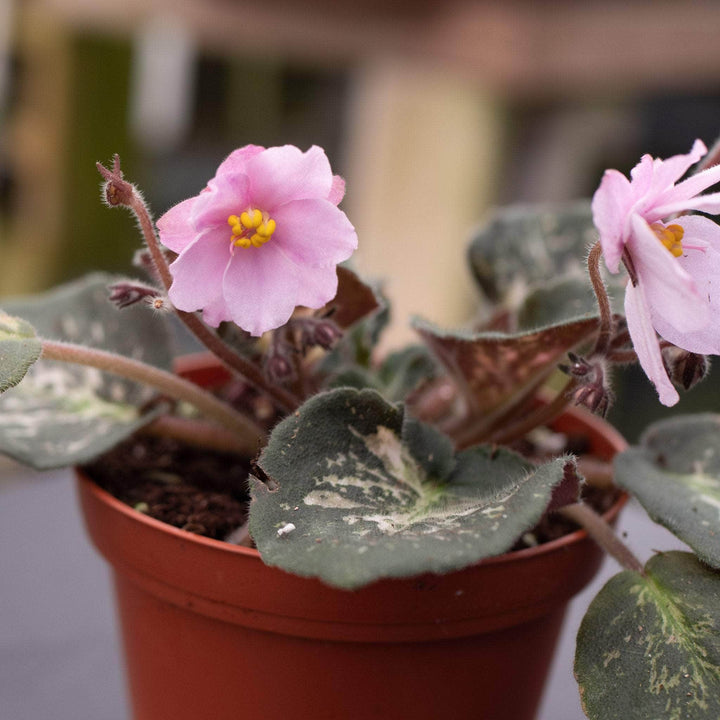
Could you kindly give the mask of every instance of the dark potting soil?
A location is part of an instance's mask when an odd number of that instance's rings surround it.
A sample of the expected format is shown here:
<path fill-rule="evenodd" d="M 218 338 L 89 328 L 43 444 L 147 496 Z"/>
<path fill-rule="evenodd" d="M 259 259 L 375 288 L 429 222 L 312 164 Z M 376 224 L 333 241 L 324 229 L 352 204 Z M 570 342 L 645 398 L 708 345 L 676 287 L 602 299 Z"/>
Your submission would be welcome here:
<path fill-rule="evenodd" d="M 83 469 L 100 486 L 122 501 L 149 516 L 189 532 L 221 540 L 246 522 L 248 502 L 247 478 L 251 468 L 249 461 L 236 455 L 200 450 L 169 439 L 139 435 L 121 444 Z M 546 515 L 536 527 L 523 535 L 513 549 L 520 549 L 556 539 L 575 530 L 576 525 L 556 514 Z M 585 486 L 582 497 L 600 514 L 610 508 L 618 493 Z M 581 451 L 581 446 L 570 450 Z"/>
<path fill-rule="evenodd" d="M 250 469 L 249 461 L 236 455 L 200 450 L 169 439 L 146 436 L 136 436 L 115 448 L 96 461 L 84 467 L 87 474 L 101 487 L 122 501 L 149 516 L 192 533 L 221 540 L 247 520 L 247 479 Z"/>

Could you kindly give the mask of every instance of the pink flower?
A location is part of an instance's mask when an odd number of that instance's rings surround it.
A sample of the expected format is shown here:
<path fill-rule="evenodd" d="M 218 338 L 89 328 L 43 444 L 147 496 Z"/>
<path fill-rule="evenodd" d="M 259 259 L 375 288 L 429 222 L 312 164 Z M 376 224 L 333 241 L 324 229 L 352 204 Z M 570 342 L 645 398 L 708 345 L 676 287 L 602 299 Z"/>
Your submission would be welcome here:
<path fill-rule="evenodd" d="M 720 181 L 720 166 L 716 165 L 680 181 L 680 177 L 708 151 L 703 143 L 697 139 L 690 153 L 661 160 L 645 155 L 632 171 L 630 180 L 616 170 L 607 170 L 592 200 L 593 215 L 607 267 L 613 273 L 617 273 L 622 259 L 630 275 L 625 297 L 625 312 L 631 338 L 641 366 L 655 386 L 662 404 L 675 405 L 679 398 L 664 366 L 657 334 L 674 345 L 698 354 L 720 354 L 720 227 L 708 218 L 696 215 L 673 216 L 693 209 L 715 214 L 720 212 L 720 193 L 699 195 L 704 190 Z"/>
<path fill-rule="evenodd" d="M 157 221 L 161 242 L 180 256 L 169 266 L 174 279 L 168 296 L 176 308 L 186 311 L 202 310 L 204 320 L 215 328 L 223 321 L 232 321 L 255 336 L 285 324 L 297 306 L 320 308 L 334 297 L 337 289 L 336 265 L 349 258 L 357 246 L 356 232 L 346 216 L 337 206 L 344 194 L 344 180 L 332 174 L 328 160 L 322 148 L 314 146 L 304 153 L 290 145 L 266 149 L 258 146 L 249 146 L 236 150 L 227 157 L 201 194 L 175 205 Z"/>

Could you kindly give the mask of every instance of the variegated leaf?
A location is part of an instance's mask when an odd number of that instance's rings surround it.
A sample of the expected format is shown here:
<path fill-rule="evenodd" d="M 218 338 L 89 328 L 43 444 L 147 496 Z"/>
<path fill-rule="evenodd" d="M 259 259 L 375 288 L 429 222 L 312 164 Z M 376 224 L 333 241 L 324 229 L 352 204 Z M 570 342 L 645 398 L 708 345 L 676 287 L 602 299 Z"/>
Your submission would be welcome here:
<path fill-rule="evenodd" d="M 625 571 L 613 577 L 595 598 L 589 608 L 578 633 L 575 666 L 584 711 L 591 720 L 717 720 L 720 716 L 720 573 L 705 566 L 691 553 L 670 552 L 655 556 L 647 563 L 645 577 L 633 571 Z"/>
<path fill-rule="evenodd" d="M 405 417 L 402 408 L 389 404 L 375 391 L 339 389 L 314 397 L 276 427 L 257 464 L 269 479 L 267 484 L 252 478 L 250 531 L 265 562 L 300 575 L 315 576 L 337 587 L 355 588 L 383 577 L 411 576 L 427 572 L 444 573 L 507 551 L 542 515 L 551 500 L 552 492 L 568 470 L 574 470 L 574 460 L 563 457 L 537 468 L 513 452 L 480 446 L 455 455 L 448 439 L 429 426 Z"/>

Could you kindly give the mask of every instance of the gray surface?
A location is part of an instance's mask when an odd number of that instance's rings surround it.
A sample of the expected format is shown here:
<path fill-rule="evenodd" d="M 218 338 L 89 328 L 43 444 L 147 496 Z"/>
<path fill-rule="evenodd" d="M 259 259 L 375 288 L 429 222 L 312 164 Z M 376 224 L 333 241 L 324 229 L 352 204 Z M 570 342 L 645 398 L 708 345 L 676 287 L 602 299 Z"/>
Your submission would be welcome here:
<path fill-rule="evenodd" d="M 71 473 L 64 471 L 36 474 L 9 464 L 0 468 L 0 710 L 0 720 L 127 720 L 128 716 L 108 568 L 90 546 L 82 528 Z M 572 674 L 575 632 L 590 598 L 618 568 L 608 559 L 595 583 L 572 603 L 538 720 L 579 720 L 583 719 Z M 644 561 L 653 550 L 683 547 L 669 533 L 649 522 L 641 509 L 633 505 L 625 510 L 619 529 L 628 532 L 628 542 Z"/>

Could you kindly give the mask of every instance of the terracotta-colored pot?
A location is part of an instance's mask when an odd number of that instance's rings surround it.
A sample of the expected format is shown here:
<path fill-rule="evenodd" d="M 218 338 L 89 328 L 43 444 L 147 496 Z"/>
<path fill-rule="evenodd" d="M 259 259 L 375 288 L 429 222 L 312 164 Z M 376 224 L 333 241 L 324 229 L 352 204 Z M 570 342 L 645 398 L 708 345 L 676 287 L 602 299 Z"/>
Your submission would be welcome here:
<path fill-rule="evenodd" d="M 344 591 L 264 565 L 255 550 L 238 547 L 178 530 L 130 509 L 78 472 L 80 498 L 87 528 L 95 545 L 113 567 L 135 720 L 437 720 L 441 718 L 484 720 L 531 720 L 534 716 L 568 601 L 590 581 L 599 568 L 603 553 L 580 531 L 543 545 L 493 558 L 456 573 L 380 581 L 357 591 Z M 625 444 L 613 429 L 596 418 L 572 411 L 559 420 L 559 429 L 588 434 L 592 453 L 607 460 Z M 612 521 L 624 502 L 622 498 L 605 516 Z"/>

